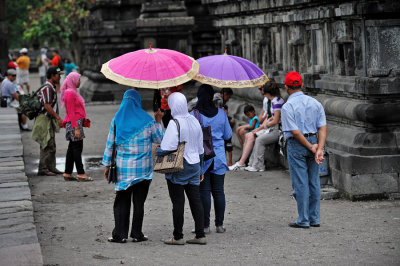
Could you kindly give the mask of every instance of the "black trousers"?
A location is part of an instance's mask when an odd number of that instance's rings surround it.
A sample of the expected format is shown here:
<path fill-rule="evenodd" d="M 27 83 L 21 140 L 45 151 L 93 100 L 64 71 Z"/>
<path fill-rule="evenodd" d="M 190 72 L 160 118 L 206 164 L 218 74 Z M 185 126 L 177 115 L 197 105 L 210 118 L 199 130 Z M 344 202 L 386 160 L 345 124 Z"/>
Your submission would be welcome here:
<path fill-rule="evenodd" d="M 76 167 L 78 175 L 86 174 L 83 167 L 82 160 L 83 140 L 78 140 L 80 141 L 70 141 L 68 146 L 67 155 L 66 153 L 65 172 L 67 174 L 72 174 L 74 165 L 74 162 Z"/>
<path fill-rule="evenodd" d="M 142 228 L 144 213 L 144 204 L 147 197 L 148 192 L 151 180 L 144 180 L 124 190 L 116 192 L 116 196 L 113 207 L 114 211 L 115 227 L 112 233 L 112 238 L 120 240 L 124 238 L 127 240 L 128 236 L 130 215 L 131 201 L 133 202 L 133 215 L 131 232 L 130 237 L 139 239 L 143 237 Z"/>
<path fill-rule="evenodd" d="M 174 184 L 169 180 L 167 180 L 168 187 L 169 193 L 173 207 L 172 214 L 173 212 L 173 222 L 174 228 L 173 235 L 175 240 L 183 239 L 183 235 L 184 213 L 185 197 L 184 193 L 185 191 L 188 199 L 191 211 L 195 224 L 195 228 L 196 238 L 205 237 L 204 230 L 204 215 L 203 206 L 200 197 L 200 193 L 199 186 L 189 184 L 185 185 Z"/>

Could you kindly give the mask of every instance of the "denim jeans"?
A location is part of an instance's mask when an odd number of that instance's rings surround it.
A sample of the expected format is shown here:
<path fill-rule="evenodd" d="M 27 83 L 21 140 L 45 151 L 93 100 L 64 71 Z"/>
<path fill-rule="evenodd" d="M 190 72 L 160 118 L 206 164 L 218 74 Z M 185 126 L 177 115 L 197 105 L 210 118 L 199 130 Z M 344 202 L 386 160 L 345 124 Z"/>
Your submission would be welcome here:
<path fill-rule="evenodd" d="M 208 170 L 204 175 L 204 180 L 200 184 L 200 194 L 204 210 L 204 227 L 206 228 L 210 226 L 210 221 L 211 199 L 211 193 L 214 201 L 215 219 L 215 226 L 221 226 L 223 225 L 225 209 L 226 204 L 224 190 L 224 181 L 225 175 L 217 175 L 212 173 Z"/>
<path fill-rule="evenodd" d="M 302 145 L 296 140 L 293 138 L 289 138 L 287 148 L 289 168 L 292 182 L 293 194 L 297 202 L 298 217 L 296 221 L 297 224 L 303 226 L 307 226 L 321 223 L 320 222 L 320 188 L 319 167 L 314 158 L 315 158 L 314 154 L 308 149 Z M 317 143 L 317 136 L 311 136 L 306 139 L 312 144 Z"/>

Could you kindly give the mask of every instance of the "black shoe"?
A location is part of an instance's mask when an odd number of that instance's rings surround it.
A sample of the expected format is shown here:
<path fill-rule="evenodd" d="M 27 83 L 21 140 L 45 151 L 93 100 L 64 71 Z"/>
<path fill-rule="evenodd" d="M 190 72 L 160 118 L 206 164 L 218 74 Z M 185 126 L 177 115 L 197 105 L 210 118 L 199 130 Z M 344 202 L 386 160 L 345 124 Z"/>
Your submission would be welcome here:
<path fill-rule="evenodd" d="M 289 223 L 288 226 L 294 228 L 298 228 L 309 229 L 309 226 L 303 226 L 299 225 L 296 223 Z"/>
<path fill-rule="evenodd" d="M 148 239 L 148 237 L 146 236 L 141 237 L 143 238 L 132 238 L 132 242 L 141 242 L 149 240 Z"/>
<path fill-rule="evenodd" d="M 108 237 L 108 242 L 119 243 L 125 243 L 127 242 L 125 238 L 121 239 L 116 239 L 112 237 L 110 237 L 109 239 Z"/>
<path fill-rule="evenodd" d="M 310 224 L 311 227 L 320 227 L 320 224 Z"/>

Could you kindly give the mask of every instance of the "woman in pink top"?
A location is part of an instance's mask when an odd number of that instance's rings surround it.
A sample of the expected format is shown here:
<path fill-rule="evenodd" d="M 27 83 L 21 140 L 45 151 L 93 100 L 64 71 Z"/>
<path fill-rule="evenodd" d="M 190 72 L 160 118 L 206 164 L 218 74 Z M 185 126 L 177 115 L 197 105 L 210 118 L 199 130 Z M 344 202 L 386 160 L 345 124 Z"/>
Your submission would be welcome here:
<path fill-rule="evenodd" d="M 77 170 L 77 177 L 79 181 L 92 181 L 93 179 L 85 174 L 82 162 L 83 138 L 85 138 L 83 127 L 83 123 L 86 116 L 84 100 L 77 90 L 80 85 L 80 79 L 81 75 L 75 72 L 73 72 L 67 76 L 61 88 L 61 96 L 60 98 L 61 106 L 65 107 L 66 111 L 66 115 L 63 124 L 66 129 L 66 138 L 69 142 L 69 144 L 66 156 L 65 171 L 63 175 L 66 181 L 72 181 L 77 180 L 72 174 L 74 162 Z"/>

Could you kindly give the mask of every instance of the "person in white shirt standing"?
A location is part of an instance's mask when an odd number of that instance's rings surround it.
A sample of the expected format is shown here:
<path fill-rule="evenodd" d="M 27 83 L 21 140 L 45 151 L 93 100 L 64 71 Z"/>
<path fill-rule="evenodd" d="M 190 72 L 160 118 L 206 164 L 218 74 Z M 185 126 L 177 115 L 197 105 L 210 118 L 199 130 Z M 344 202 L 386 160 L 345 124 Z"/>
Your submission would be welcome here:
<path fill-rule="evenodd" d="M 40 79 L 41 84 L 44 84 L 46 81 L 46 75 L 49 63 L 48 62 L 46 52 L 47 54 L 47 50 L 46 48 L 42 48 L 41 50 L 40 59 L 40 64 L 38 67 L 38 68 Z"/>

